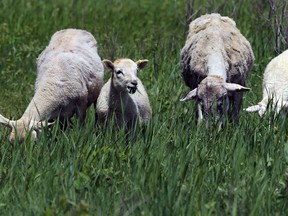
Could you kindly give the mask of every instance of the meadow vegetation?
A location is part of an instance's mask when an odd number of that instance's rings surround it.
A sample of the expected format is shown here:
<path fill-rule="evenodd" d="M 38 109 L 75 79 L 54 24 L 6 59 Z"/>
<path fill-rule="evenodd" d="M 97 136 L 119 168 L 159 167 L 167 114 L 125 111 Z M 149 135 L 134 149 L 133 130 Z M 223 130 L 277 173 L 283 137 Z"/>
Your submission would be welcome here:
<path fill-rule="evenodd" d="M 16 0 L 1 0 L 0 8 L 0 113 L 11 119 L 19 119 L 32 97 L 36 73 L 36 58 L 47 45 L 53 33 L 63 28 L 80 28 L 91 32 L 97 40 L 100 58 L 113 60 L 120 57 L 128 57 L 132 59 L 149 59 L 148 66 L 138 74 L 147 89 L 153 111 L 152 120 L 144 131 L 139 131 L 128 146 L 125 142 L 125 135 L 123 131 L 116 131 L 111 127 L 94 129 L 94 107 L 89 108 L 87 121 L 84 127 L 79 127 L 77 119 L 73 119 L 74 125 L 65 132 L 60 131 L 57 122 L 51 130 L 44 131 L 39 141 L 33 144 L 28 140 L 21 144 L 8 142 L 9 129 L 0 126 L 0 215 L 218 215 L 287 215 L 288 211 L 288 139 L 287 114 L 283 111 L 275 118 L 270 114 L 261 119 L 257 114 L 241 112 L 239 125 L 229 123 L 219 132 L 212 127 L 207 129 L 204 124 L 197 128 L 193 102 L 182 103 L 178 101 L 188 89 L 184 84 L 180 74 L 180 50 L 184 44 L 187 36 L 188 22 L 205 13 L 217 12 L 234 19 L 242 33 L 251 43 L 256 60 L 246 85 L 253 90 L 244 96 L 243 108 L 260 101 L 262 94 L 262 75 L 267 63 L 281 51 L 287 49 L 286 24 L 286 4 L 277 0 L 272 11 L 270 5 L 275 1 L 253 0 L 190 0 L 165 0 L 161 1 L 149 0 L 136 1 L 132 0 L 105 0 L 91 1 L 62 0 L 56 1 Z"/>

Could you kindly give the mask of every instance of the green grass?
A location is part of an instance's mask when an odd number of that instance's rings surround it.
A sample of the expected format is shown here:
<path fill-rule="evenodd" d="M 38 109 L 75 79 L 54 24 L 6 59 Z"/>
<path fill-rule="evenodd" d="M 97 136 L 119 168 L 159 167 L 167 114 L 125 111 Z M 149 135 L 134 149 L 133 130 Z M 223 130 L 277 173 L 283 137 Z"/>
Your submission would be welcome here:
<path fill-rule="evenodd" d="M 141 58 L 149 59 L 149 64 L 139 75 L 147 89 L 153 111 L 153 117 L 144 133 L 137 133 L 130 144 L 126 146 L 124 131 L 115 131 L 112 127 L 96 130 L 94 126 L 94 109 L 90 108 L 85 126 L 81 129 L 74 118 L 75 126 L 62 133 L 56 124 L 50 131 L 46 130 L 39 141 L 35 143 L 28 142 L 11 144 L 8 141 L 9 130 L 0 126 L 0 215 L 210 215 L 288 215 L 288 179 L 288 133 L 286 113 L 282 113 L 275 119 L 268 115 L 261 120 L 256 114 L 241 113 L 239 125 L 227 124 L 220 133 L 212 128 L 206 129 L 204 125 L 197 129 L 193 102 L 180 103 L 179 99 L 188 90 L 181 78 L 179 62 L 181 49 L 185 43 L 187 30 L 187 9 L 188 1 L 168 0 L 159 1 L 151 0 L 136 1 L 128 0 L 71 1 L 65 0 L 50 2 L 31 0 L 2 0 L 0 6 L 0 113 L 15 120 L 21 116 L 32 97 L 36 73 L 36 58 L 48 43 L 52 34 L 58 30 L 70 27 L 84 29 L 92 33 L 97 40 L 101 58 L 113 59 L 120 57 L 128 57 L 136 60 Z M 256 60 L 247 84 L 253 90 L 244 96 L 243 108 L 256 103 L 261 99 L 261 87 L 263 70 L 271 58 L 275 56 L 275 42 L 273 32 L 266 20 L 269 13 L 268 4 L 262 6 L 260 0 L 205 1 L 195 0 L 192 19 L 206 13 L 215 12 L 234 18 L 239 28 L 252 44 Z"/>

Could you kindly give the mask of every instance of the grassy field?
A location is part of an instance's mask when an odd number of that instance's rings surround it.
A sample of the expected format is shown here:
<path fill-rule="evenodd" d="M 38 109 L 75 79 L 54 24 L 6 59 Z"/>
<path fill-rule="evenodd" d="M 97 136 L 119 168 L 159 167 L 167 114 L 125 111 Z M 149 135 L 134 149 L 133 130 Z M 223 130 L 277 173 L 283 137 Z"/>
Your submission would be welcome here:
<path fill-rule="evenodd" d="M 100 57 L 113 60 L 119 57 L 128 57 L 136 60 L 142 58 L 150 59 L 149 64 L 139 75 L 147 89 L 153 111 L 153 118 L 144 133 L 138 133 L 131 145 L 126 145 L 123 131 L 115 131 L 110 127 L 105 130 L 94 128 L 94 109 L 90 107 L 86 124 L 82 129 L 76 125 L 62 133 L 57 125 L 50 131 L 44 132 L 40 140 L 34 144 L 30 142 L 10 144 L 7 139 L 9 130 L 0 126 L 0 215 L 172 215 L 288 215 L 288 150 L 287 135 L 288 131 L 286 113 L 280 113 L 275 120 L 270 114 L 261 119 L 255 114 L 241 112 L 239 125 L 228 124 L 220 133 L 212 128 L 208 130 L 203 126 L 196 128 L 193 102 L 180 103 L 179 99 L 188 90 L 181 78 L 179 62 L 181 49 L 185 43 L 187 32 L 187 21 L 189 17 L 193 19 L 205 13 L 217 12 L 235 19 L 238 27 L 251 43 L 256 59 L 247 84 L 253 90 L 244 96 L 243 108 L 256 103 L 261 99 L 261 87 L 263 70 L 267 64 L 276 54 L 277 43 L 282 51 L 286 48 L 284 37 L 276 37 L 275 17 L 269 17 L 269 5 L 266 1 L 256 0 L 223 0 L 193 1 L 165 0 L 161 1 L 149 0 L 138 1 L 128 0 L 69 1 L 61 0 L 52 2 L 31 0 L 1 0 L 0 8 L 0 113 L 9 118 L 19 119 L 32 97 L 36 73 L 36 58 L 48 43 L 53 33 L 63 28 L 80 28 L 91 32 L 97 40 Z M 283 2 L 276 6 L 277 16 L 281 18 Z M 287 24 L 282 20 L 283 28 Z"/>

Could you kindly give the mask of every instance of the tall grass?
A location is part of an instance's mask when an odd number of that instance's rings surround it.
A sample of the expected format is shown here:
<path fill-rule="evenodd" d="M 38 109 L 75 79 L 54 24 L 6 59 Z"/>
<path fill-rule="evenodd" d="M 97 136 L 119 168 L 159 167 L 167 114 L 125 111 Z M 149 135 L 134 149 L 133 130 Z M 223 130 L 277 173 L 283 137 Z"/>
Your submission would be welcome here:
<path fill-rule="evenodd" d="M 287 198 L 287 169 L 288 155 L 286 112 L 281 113 L 275 120 L 270 114 L 261 119 L 256 115 L 241 112 L 239 125 L 227 124 L 221 132 L 204 126 L 196 127 L 194 103 L 180 103 L 179 100 L 184 92 L 188 90 L 180 76 L 179 53 L 186 39 L 187 23 L 187 6 L 189 1 L 167 0 L 161 1 L 148 0 L 138 1 L 125 0 L 89 1 L 69 1 L 65 0 L 50 2 L 27 0 L 3 0 L 0 4 L 0 114 L 16 119 L 20 117 L 33 95 L 36 68 L 35 59 L 48 43 L 51 36 L 55 31 L 65 28 L 80 28 L 90 31 L 97 39 L 100 57 L 113 60 L 118 57 L 143 58 L 149 59 L 149 65 L 139 75 L 147 89 L 153 110 L 153 118 L 145 130 L 136 134 L 130 144 L 126 145 L 124 131 L 115 131 L 113 127 L 94 129 L 94 109 L 90 108 L 85 126 L 81 128 L 77 123 L 77 119 L 73 119 L 74 125 L 65 132 L 60 131 L 56 123 L 53 128 L 45 130 L 37 143 L 28 142 L 9 144 L 7 137 L 9 132 L 5 127 L 0 127 L 0 215 L 7 215 L 259 215 L 287 215 Z M 217 12 L 234 18 L 239 28 L 251 43 L 256 57 L 255 65 L 249 77 L 248 85 L 253 91 L 245 94 L 243 107 L 256 103 L 261 97 L 261 86 L 263 70 L 268 62 L 274 55 L 274 44 L 268 41 L 273 36 L 265 19 L 269 12 L 269 7 L 259 0 L 225 1 L 190 1 L 193 6 L 192 20 L 203 13 Z"/>

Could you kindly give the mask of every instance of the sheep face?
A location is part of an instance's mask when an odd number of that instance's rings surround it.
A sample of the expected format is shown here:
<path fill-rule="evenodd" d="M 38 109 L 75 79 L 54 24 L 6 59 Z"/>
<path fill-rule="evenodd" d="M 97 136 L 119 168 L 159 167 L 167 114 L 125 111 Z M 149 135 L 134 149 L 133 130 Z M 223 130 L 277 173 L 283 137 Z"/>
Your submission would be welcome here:
<path fill-rule="evenodd" d="M 137 89 L 138 81 L 137 74 L 139 70 L 145 67 L 148 62 L 148 60 L 139 60 L 135 62 L 130 59 L 118 59 L 113 63 L 109 60 L 103 60 L 103 63 L 105 67 L 106 68 L 112 72 L 112 81 L 113 85 L 117 90 L 119 92 L 127 92 L 131 94 L 135 93 Z"/>
<path fill-rule="evenodd" d="M 198 87 L 189 92 L 181 101 L 191 100 L 192 99 L 196 99 L 199 107 L 201 108 L 201 117 L 203 112 L 204 119 L 210 116 L 216 116 L 217 119 L 226 112 L 228 111 L 229 105 L 229 95 L 233 92 L 249 91 L 250 89 L 237 84 L 231 83 L 227 83 L 221 78 L 217 76 L 208 76 L 199 83 Z"/>
<path fill-rule="evenodd" d="M 15 141 L 17 139 L 19 139 L 20 142 L 23 142 L 27 136 L 28 138 L 29 134 L 31 136 L 31 140 L 35 141 L 37 138 L 37 132 L 29 125 L 27 125 L 24 121 L 18 120 L 20 121 L 13 121 L 11 122 L 12 126 L 12 130 L 9 136 L 9 140 L 11 143 Z"/>
<path fill-rule="evenodd" d="M 205 79 L 198 85 L 197 98 L 198 102 L 201 107 L 203 113 L 205 118 L 206 118 L 211 114 L 218 116 L 223 114 L 223 109 L 226 107 L 222 105 L 227 102 L 228 97 L 227 96 L 227 90 L 224 85 L 224 81 L 223 83 L 222 80 L 216 80 L 214 81 L 210 79 Z"/>
<path fill-rule="evenodd" d="M 24 119 L 20 119 L 16 121 L 13 121 L 6 118 L 1 115 L 0 116 L 0 124 L 2 124 L 7 127 L 11 129 L 11 132 L 8 139 L 11 143 L 15 141 L 16 139 L 22 142 L 23 142 L 29 135 L 32 141 L 36 141 L 40 131 L 41 127 L 45 126 L 45 122 L 39 122 L 39 123 L 32 121 L 25 121 Z"/>

